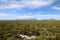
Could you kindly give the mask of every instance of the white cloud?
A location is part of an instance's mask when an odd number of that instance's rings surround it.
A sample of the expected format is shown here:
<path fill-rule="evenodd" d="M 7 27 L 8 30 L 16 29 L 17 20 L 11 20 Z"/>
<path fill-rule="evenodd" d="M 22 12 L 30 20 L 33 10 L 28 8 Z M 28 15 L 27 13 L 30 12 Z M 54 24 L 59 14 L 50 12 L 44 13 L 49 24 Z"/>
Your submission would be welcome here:
<path fill-rule="evenodd" d="M 12 16 L 17 16 L 19 14 L 10 14 L 4 13 L 0 13 L 0 17 L 5 17 L 9 16 L 7 17 Z"/>
<path fill-rule="evenodd" d="M 20 9 L 24 7 L 24 5 L 14 4 L 13 5 L 12 3 L 7 5 L 1 6 L 0 7 L 2 9 L 14 9 L 12 8 L 18 9 L 16 8 Z"/>
<path fill-rule="evenodd" d="M 2 9 L 4 9 L 9 8 L 7 9 L 11 8 L 9 9 L 14 8 L 25 8 L 26 7 L 31 8 L 35 8 L 44 7 L 52 4 L 53 2 L 54 4 L 54 0 L 23 0 L 19 1 L 13 0 L 0 0 L 0 2 L 4 2 L 8 4 L 1 3 L 5 5 L 0 5 L 1 10 Z"/>
<path fill-rule="evenodd" d="M 50 5 L 55 1 L 53 0 L 22 0 L 22 3 L 27 7 L 33 8 L 31 7 L 35 8 L 42 7 L 49 5 Z"/>
<path fill-rule="evenodd" d="M 20 19 L 34 19 L 34 18 L 38 20 L 45 19 L 59 19 L 60 17 L 60 15 L 33 15 L 35 16 L 29 15 L 21 15 L 23 16 L 18 16 L 15 18 Z"/>
<path fill-rule="evenodd" d="M 18 19 L 15 17 L 19 15 L 17 14 L 13 14 L 15 13 L 10 14 L 6 13 L 0 13 L 0 20 L 13 20 Z"/>
<path fill-rule="evenodd" d="M 6 14 L 0 13 L 0 16 L 7 16 L 9 14 Z"/>
<path fill-rule="evenodd" d="M 54 19 L 59 20 L 60 16 L 60 15 L 36 15 L 34 16 L 38 19 L 36 20 L 47 19 Z"/>
<path fill-rule="evenodd" d="M 17 19 L 32 19 L 34 17 L 32 16 L 27 15 L 23 15 L 21 16 L 17 16 Z"/>
<path fill-rule="evenodd" d="M 56 10 L 60 10 L 60 7 L 54 6 L 50 8 L 52 8 L 52 9 Z"/>
<path fill-rule="evenodd" d="M 50 14 L 46 15 L 41 15 L 43 14 L 39 15 L 33 15 L 35 16 L 31 15 L 23 15 L 19 16 L 18 14 L 12 14 L 0 13 L 0 20 L 1 18 L 6 19 L 35 19 L 39 20 L 48 19 L 55 19 L 59 20 L 60 19 L 60 15 L 51 15 L 53 14 L 49 15 Z"/>
<path fill-rule="evenodd" d="M 60 15 L 34 15 L 37 16 L 58 16 L 56 17 L 60 16 Z"/>

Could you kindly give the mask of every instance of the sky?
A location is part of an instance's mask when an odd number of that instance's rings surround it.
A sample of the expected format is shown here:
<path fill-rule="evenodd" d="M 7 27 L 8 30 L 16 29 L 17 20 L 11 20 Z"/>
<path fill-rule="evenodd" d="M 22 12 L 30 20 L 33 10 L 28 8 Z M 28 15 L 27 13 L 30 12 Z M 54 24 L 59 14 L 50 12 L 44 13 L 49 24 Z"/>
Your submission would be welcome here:
<path fill-rule="evenodd" d="M 0 20 L 10 20 L 23 19 L 35 19 L 39 20 L 48 19 L 53 19 L 60 20 L 60 0 L 0 0 Z"/>

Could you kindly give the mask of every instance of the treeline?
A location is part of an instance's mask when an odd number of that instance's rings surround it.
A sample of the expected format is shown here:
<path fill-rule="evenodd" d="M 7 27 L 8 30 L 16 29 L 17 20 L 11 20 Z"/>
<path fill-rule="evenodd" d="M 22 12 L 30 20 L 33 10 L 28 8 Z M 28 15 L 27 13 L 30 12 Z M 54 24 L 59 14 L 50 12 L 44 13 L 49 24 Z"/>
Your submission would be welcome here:
<path fill-rule="evenodd" d="M 31 21 L 33 20 L 29 21 L 31 20 L 27 21 L 29 20 L 25 21 L 27 20 L 23 21 L 25 20 L 21 21 L 18 20 L 17 22 L 17 20 L 7 21 L 9 20 L 5 21 L 0 21 L 0 40 L 22 40 L 19 38 L 19 34 L 28 35 L 28 36 L 32 36 L 33 35 L 38 37 L 35 39 L 31 39 L 34 40 L 60 40 L 60 21 L 54 20 L 43 20 L 39 21 L 35 20 Z"/>

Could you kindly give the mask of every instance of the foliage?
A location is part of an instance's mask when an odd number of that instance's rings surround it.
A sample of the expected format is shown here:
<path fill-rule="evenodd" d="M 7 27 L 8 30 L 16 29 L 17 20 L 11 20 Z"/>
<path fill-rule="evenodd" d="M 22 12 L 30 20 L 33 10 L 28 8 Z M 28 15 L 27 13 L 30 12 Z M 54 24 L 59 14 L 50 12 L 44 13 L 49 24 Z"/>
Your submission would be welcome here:
<path fill-rule="evenodd" d="M 45 39 L 48 38 L 54 39 L 58 40 L 56 39 L 60 40 L 60 21 L 58 20 L 43 20 L 39 21 L 35 20 L 31 21 L 27 21 L 13 20 L 7 21 L 9 20 L 5 21 L 0 21 L 0 40 L 19 40 L 19 37 L 16 37 L 18 35 L 19 36 L 19 34 L 22 34 L 30 36 L 32 35 L 37 36 L 37 39 L 36 40 L 38 39 L 39 40 L 44 40 L 45 37 Z M 36 39 L 32 39 L 34 40 Z"/>

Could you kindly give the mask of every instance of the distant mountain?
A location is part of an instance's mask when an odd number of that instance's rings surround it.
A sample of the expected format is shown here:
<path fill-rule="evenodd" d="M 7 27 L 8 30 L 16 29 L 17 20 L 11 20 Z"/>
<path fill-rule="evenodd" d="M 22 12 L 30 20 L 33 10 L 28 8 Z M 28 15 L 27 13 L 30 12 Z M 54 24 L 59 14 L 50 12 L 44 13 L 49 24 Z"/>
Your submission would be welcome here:
<path fill-rule="evenodd" d="M 19 20 L 38 20 L 36 19 L 16 19 Z"/>

